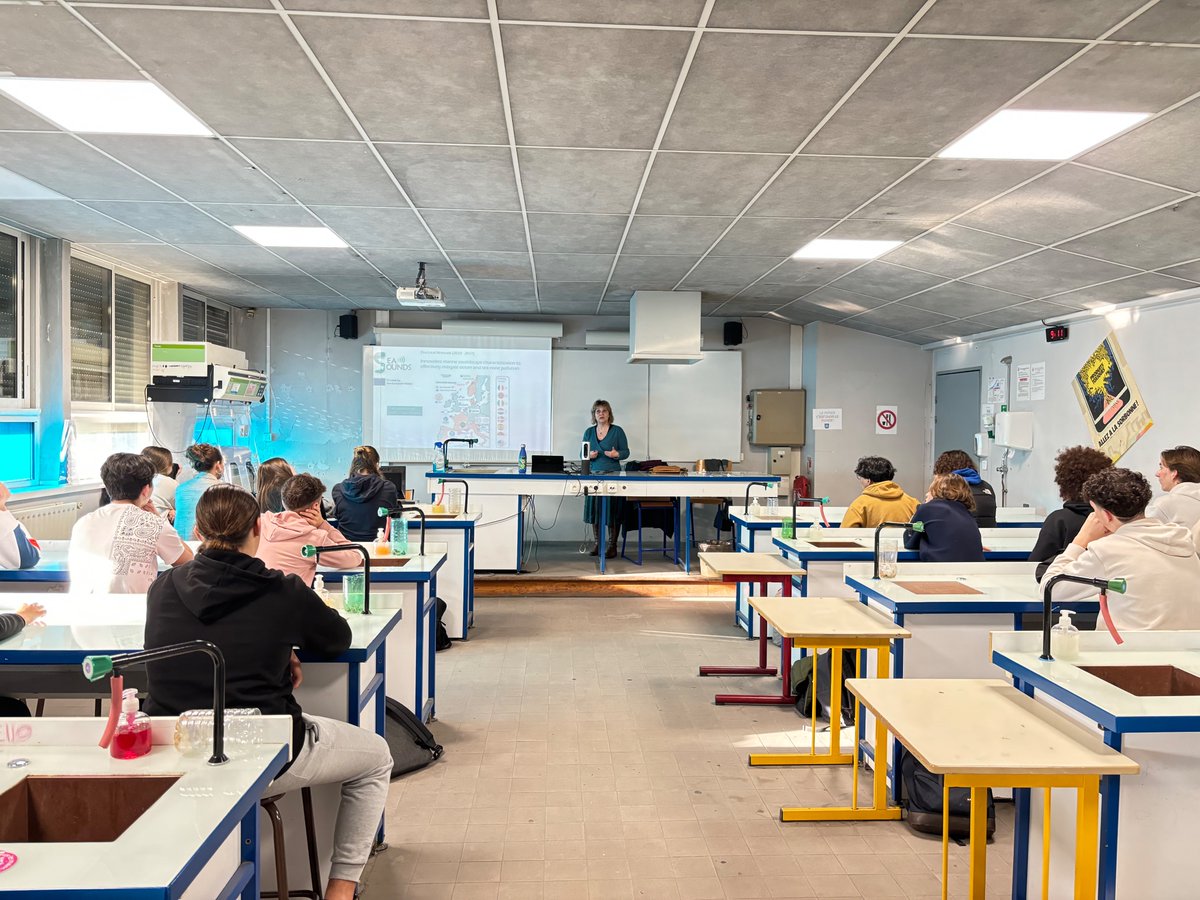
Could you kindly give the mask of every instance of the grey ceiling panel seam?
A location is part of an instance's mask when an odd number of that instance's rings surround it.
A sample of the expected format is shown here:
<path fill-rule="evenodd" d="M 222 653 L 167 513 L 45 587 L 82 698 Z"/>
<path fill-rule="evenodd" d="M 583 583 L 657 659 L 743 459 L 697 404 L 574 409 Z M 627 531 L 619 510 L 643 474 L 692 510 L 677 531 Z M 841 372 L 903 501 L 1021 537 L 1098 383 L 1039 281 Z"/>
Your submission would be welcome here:
<path fill-rule="evenodd" d="M 1190 193 L 1189 189 L 1152 180 L 1078 161 L 1072 161 L 1071 166 L 1103 174 L 1122 178 L 1158 188 L 1177 191 L 1185 194 Z M 1190 102 L 1200 96 L 1200 92 L 1196 93 L 1183 102 Z M 1088 148 L 1087 153 L 1104 145 L 1099 145 L 1095 148 Z M 1131 132 L 1127 131 L 1117 137 L 1125 136 Z M 1183 103 L 1173 105 L 1172 109 L 1177 107 Z"/>
<path fill-rule="evenodd" d="M 295 25 L 287 11 L 278 0 L 270 0 L 284 24 L 357 132 L 361 135 L 368 150 L 412 211 L 466 291 L 472 302 L 482 311 L 478 301 L 432 229 L 415 205 L 412 199 L 373 142 L 307 41 Z M 382 272 L 362 254 L 355 250 L 357 254 L 371 265 L 388 283 L 392 283 Z"/>
<path fill-rule="evenodd" d="M 149 82 L 154 84 L 182 108 L 186 110 L 187 106 L 182 103 L 129 54 L 86 17 L 65 0 L 57 0 L 59 6 L 64 9 L 73 17 L 131 65 Z M 214 215 L 192 202 L 77 134 L 64 131 L 76 140 L 134 174 L 144 179 L 206 217 L 226 228 L 230 227 Z M 352 305 L 358 305 L 335 288 L 304 270 L 270 248 L 262 247 L 269 253 L 294 268 L 300 273 L 312 278 Z M 173 244 L 168 244 L 213 268 L 239 278 L 250 285 L 261 288 L 253 282 L 222 267 L 211 263 Z M 226 139 L 214 130 L 213 135 L 228 149 L 245 159 L 247 163 L 254 164 Z M 291 196 L 287 191 L 259 167 L 254 166 L 260 172 L 286 195 Z M 283 295 L 275 294 L 288 302 L 295 302 Z M 141 231 L 128 223 L 120 222 L 128 227 Z M 91 207 L 85 207 L 95 212 L 104 213 Z M 105 216 L 116 221 L 121 221 L 109 216 Z M 197 121 L 203 121 L 197 116 Z"/>
<path fill-rule="evenodd" d="M 536 264 L 534 256 L 527 208 L 517 148 L 509 91 L 508 79 L 501 30 L 497 20 L 496 0 L 487 0 L 498 80 L 512 166 L 529 261 L 537 311 L 541 313 L 541 305 Z"/>
<path fill-rule="evenodd" d="M 1141 13 L 1157 4 L 1158 0 L 1150 0 L 1135 11 L 1110 27 L 1097 38 L 1090 41 L 1077 52 L 1071 55 L 1036 79 L 999 107 L 990 116 L 1010 107 L 1023 97 L 1082 57 L 1103 39 L 1137 18 Z M 948 218 L 942 222 L 903 242 L 898 249 L 924 237 L 936 230 L 945 226 L 995 200 L 1019 189 L 1038 179 L 1043 177 L 1070 163 L 1070 160 L 1063 160 L 1026 180 L 968 209 Z M 847 221 L 858 211 L 864 208 L 892 188 L 894 183 L 849 213 L 839 222 L 831 226 L 822 234 L 827 234 L 835 228 Z M 1188 98 L 1159 111 L 1140 124 L 1144 125 L 1191 100 L 1193 98 Z M 836 283 L 840 279 L 853 274 L 875 260 L 867 260 L 861 265 L 832 279 L 827 285 Z M 736 294 L 729 300 L 734 300 L 744 292 L 770 274 L 772 269 L 752 282 Z M 1116 137 L 1116 136 L 1087 149 L 1085 152 L 1090 152 L 1103 146 Z M 922 167 L 918 166 L 899 179 L 897 183 L 909 177 Z M 918 18 L 924 15 L 930 4 L 926 4 L 913 18 Z M 968 276 L 960 276 L 951 280 L 956 281 Z M 714 312 L 719 311 L 721 307 L 717 307 Z M 931 157 L 925 162 L 929 161 L 936 157 Z M 914 24 L 910 19 L 910 25 Z M 961 135 L 954 140 L 960 139 Z M 1004 262 L 1014 261 L 1011 259 Z M 953 139 L 948 145 L 953 143 Z M 1032 254 L 1023 254 L 1027 256 Z M 1014 257 L 1018 259 L 1023 257 Z"/>
<path fill-rule="evenodd" d="M 599 314 L 621 256 L 643 195 L 659 148 L 662 143 L 683 87 L 704 33 L 704 28 L 710 16 L 716 0 L 706 0 L 690 41 L 653 143 L 651 147 L 621 235 L 616 247 L 611 267 L 597 302 L 596 314 Z"/>
<path fill-rule="evenodd" d="M 750 199 L 721 235 L 706 249 L 692 269 L 676 284 L 676 288 L 704 261 L 724 237 L 737 225 L 752 207 L 782 174 L 788 166 L 816 136 L 821 130 L 890 55 L 903 39 L 905 35 L 934 4 L 937 0 L 926 0 L 901 31 L 897 33 L 813 127 L 783 163 L 767 180 Z M 741 295 L 747 288 L 757 283 L 787 261 L 785 260 L 752 282 L 713 310 L 714 314 Z M 929 160 L 922 160 L 900 180 L 925 166 Z"/>

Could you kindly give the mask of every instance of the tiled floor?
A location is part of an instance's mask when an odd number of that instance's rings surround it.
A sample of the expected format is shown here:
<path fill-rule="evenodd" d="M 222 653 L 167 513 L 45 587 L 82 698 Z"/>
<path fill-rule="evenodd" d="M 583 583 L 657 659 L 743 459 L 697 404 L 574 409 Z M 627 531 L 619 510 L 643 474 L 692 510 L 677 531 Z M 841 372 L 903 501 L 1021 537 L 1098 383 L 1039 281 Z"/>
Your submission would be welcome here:
<path fill-rule="evenodd" d="M 375 859 L 367 873 L 367 897 L 412 900 L 541 900 L 781 898 L 931 898 L 940 896 L 940 842 L 915 835 L 902 823 L 779 823 L 780 805 L 847 802 L 848 769 L 747 769 L 748 749 L 808 746 L 808 732 L 791 708 L 716 707 L 711 696 L 719 689 L 763 690 L 764 678 L 702 679 L 695 674 L 699 664 L 750 661 L 755 649 L 734 630 L 729 599 L 479 599 L 473 639 L 438 656 L 438 719 L 433 728 L 447 749 L 443 760 L 393 784 L 387 821 L 390 849 Z M 1000 805 L 997 841 L 989 847 L 989 897 L 1010 897 L 1011 805 Z M 953 847 L 950 896 L 965 896 L 966 850 Z"/>

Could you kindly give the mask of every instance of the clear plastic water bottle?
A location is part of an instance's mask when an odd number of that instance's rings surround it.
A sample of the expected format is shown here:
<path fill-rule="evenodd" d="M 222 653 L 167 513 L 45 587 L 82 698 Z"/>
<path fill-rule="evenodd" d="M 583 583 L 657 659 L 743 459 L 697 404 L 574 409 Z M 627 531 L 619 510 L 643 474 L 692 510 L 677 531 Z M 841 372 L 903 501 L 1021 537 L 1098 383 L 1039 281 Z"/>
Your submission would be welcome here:
<path fill-rule="evenodd" d="M 518 458 L 518 474 L 527 474 L 527 454 L 526 445 L 522 444 L 519 451 Z"/>
<path fill-rule="evenodd" d="M 433 473 L 441 473 L 445 471 L 443 457 L 443 442 L 437 441 L 434 445 L 434 455 L 432 469 Z"/>
<path fill-rule="evenodd" d="M 407 518 L 396 517 L 391 520 L 391 552 L 393 556 L 406 556 L 409 552 L 409 527 Z"/>
<path fill-rule="evenodd" d="M 187 756 L 206 756 L 211 754 L 213 742 L 213 710 L 209 709 L 187 710 L 177 718 L 173 739 L 176 750 Z M 225 724 L 224 741 L 227 748 L 261 743 L 263 738 L 263 722 L 260 710 L 255 708 L 234 708 L 225 710 Z"/>

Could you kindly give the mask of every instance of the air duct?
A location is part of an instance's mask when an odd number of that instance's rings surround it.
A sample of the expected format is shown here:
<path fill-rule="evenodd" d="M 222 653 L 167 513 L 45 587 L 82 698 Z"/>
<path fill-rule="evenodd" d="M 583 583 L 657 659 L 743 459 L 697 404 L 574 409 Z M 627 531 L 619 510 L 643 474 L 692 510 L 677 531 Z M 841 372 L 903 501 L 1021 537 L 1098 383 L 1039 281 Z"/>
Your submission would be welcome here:
<path fill-rule="evenodd" d="M 630 363 L 671 364 L 693 364 L 701 360 L 701 294 L 697 291 L 636 291 L 630 300 Z"/>

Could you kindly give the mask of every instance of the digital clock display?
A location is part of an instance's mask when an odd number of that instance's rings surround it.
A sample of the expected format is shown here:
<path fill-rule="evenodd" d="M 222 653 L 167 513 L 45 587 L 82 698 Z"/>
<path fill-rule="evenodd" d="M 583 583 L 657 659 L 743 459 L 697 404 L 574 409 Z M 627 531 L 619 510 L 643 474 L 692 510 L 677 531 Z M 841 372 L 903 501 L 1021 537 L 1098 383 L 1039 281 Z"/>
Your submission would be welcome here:
<path fill-rule="evenodd" d="M 1065 325 L 1047 327 L 1045 331 L 1046 341 L 1050 343 L 1064 341 L 1069 338 L 1069 326 Z"/>

